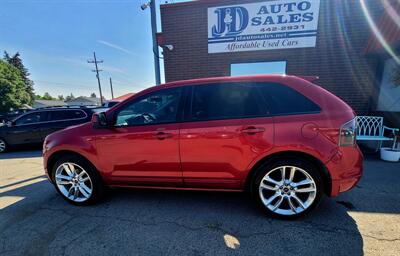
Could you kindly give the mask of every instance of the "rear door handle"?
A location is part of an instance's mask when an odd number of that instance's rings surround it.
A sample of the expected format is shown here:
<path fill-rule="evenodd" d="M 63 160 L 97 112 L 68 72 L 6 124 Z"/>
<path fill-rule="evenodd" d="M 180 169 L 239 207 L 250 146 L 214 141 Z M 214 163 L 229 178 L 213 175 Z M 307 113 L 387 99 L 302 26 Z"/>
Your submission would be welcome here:
<path fill-rule="evenodd" d="M 161 132 L 157 132 L 155 136 L 157 139 L 162 140 L 169 138 L 171 138 L 173 135 L 170 133 Z"/>
<path fill-rule="evenodd" d="M 241 130 L 241 133 L 250 134 L 248 135 L 253 135 L 257 133 L 261 133 L 265 131 L 265 128 L 261 127 L 255 127 L 251 126 L 253 127 L 248 127 Z"/>

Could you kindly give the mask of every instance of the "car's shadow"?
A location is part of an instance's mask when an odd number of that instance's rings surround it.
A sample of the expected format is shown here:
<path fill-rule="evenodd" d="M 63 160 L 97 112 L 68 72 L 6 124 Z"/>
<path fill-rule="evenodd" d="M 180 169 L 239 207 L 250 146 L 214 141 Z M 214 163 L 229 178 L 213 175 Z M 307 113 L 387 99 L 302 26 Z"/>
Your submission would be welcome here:
<path fill-rule="evenodd" d="M 23 254 L 28 252 L 32 254 L 58 254 L 135 255 L 210 255 L 231 254 L 254 255 L 284 255 L 293 254 L 324 255 L 328 254 L 343 255 L 363 255 L 363 241 L 356 223 L 348 213 L 346 208 L 332 199 L 323 198 L 320 207 L 304 218 L 294 221 L 284 221 L 269 218 L 261 211 L 255 207 L 245 194 L 231 193 L 155 190 L 137 190 L 119 189 L 111 190 L 104 203 L 86 207 L 77 207 L 64 202 L 47 181 L 41 181 L 30 185 L 6 191 L 3 198 L 14 198 L 16 202 L 5 207 L 0 214 L 0 254 L 4 253 Z"/>
<path fill-rule="evenodd" d="M 11 151 L 3 153 L 0 154 L 0 160 L 5 159 L 13 159 L 28 158 L 41 157 L 42 155 L 42 151 L 37 149 L 39 148 L 37 147 L 33 147 L 31 148 L 22 150 L 14 149 Z"/>

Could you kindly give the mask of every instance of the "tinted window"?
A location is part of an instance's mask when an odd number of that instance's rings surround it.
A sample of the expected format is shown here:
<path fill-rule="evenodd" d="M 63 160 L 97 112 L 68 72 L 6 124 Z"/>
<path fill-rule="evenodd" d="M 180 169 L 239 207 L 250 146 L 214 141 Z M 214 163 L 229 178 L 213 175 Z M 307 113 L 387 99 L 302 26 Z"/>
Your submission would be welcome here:
<path fill-rule="evenodd" d="M 175 122 L 177 117 L 178 109 L 181 93 L 181 88 L 174 88 L 157 91 L 141 97 L 135 100 L 127 105 L 120 108 L 117 115 L 115 126 L 121 126 L 139 125 L 148 124 L 155 124 Z"/>
<path fill-rule="evenodd" d="M 274 83 L 259 83 L 258 89 L 263 96 L 266 101 L 268 105 L 268 109 L 270 114 L 274 115 L 279 114 L 298 114 L 305 113 L 316 112 L 320 111 L 320 107 L 303 95 L 293 89 L 286 86 Z"/>
<path fill-rule="evenodd" d="M 259 104 L 256 88 L 247 84 L 231 83 L 227 83 L 223 84 L 219 84 L 195 86 L 192 98 L 192 107 L 191 116 L 192 120 L 206 120 L 229 119 L 251 117 L 263 115 L 263 112 Z"/>
<path fill-rule="evenodd" d="M 16 125 L 32 124 L 40 122 L 41 120 L 42 113 L 40 112 L 37 112 L 29 114 L 23 116 L 15 121 Z"/>
<path fill-rule="evenodd" d="M 105 105 L 109 108 L 113 107 L 113 106 L 118 104 L 119 103 L 121 102 L 109 102 Z"/>
<path fill-rule="evenodd" d="M 59 110 L 55 111 L 50 111 L 50 116 L 49 120 L 52 121 L 69 120 L 74 119 L 78 119 L 85 118 L 86 116 L 86 114 L 81 110 Z"/>

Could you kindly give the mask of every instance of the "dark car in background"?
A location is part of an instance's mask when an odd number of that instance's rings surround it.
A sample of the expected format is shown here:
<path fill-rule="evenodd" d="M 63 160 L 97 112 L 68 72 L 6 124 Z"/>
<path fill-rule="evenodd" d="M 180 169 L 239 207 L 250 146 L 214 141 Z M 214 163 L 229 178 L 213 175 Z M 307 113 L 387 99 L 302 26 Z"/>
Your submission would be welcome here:
<path fill-rule="evenodd" d="M 38 145 L 42 143 L 47 135 L 70 126 L 81 124 L 90 121 L 93 113 L 104 111 L 106 108 L 90 108 L 82 107 L 70 108 L 64 107 L 66 108 L 49 108 L 33 110 L 21 115 L 1 126 L 0 127 L 0 153 L 4 152 L 10 148 L 32 145 Z"/>

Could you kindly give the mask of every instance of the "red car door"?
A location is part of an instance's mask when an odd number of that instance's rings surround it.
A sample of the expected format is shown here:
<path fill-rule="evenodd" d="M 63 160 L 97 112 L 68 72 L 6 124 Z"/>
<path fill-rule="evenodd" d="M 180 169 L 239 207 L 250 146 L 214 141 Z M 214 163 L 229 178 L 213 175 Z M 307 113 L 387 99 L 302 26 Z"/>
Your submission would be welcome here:
<path fill-rule="evenodd" d="M 150 93 L 135 99 L 131 102 L 123 105 L 114 112 L 115 120 L 115 124 L 112 128 L 106 129 L 100 129 L 96 139 L 99 159 L 107 176 L 113 184 L 124 183 L 122 184 L 157 186 L 178 186 L 182 185 L 182 177 L 179 154 L 179 130 L 176 121 L 179 106 L 181 99 L 181 88 L 173 88 L 171 89 L 165 89 Z"/>
<path fill-rule="evenodd" d="M 272 147 L 273 141 L 273 118 L 265 115 L 261 100 L 252 86 L 246 83 L 229 83 L 227 84 L 194 86 L 191 101 L 191 106 L 186 107 L 188 114 L 185 118 L 187 122 L 181 123 L 180 140 L 181 157 L 184 186 L 218 189 L 241 189 L 247 174 L 246 170 L 251 162 L 258 156 Z"/>

